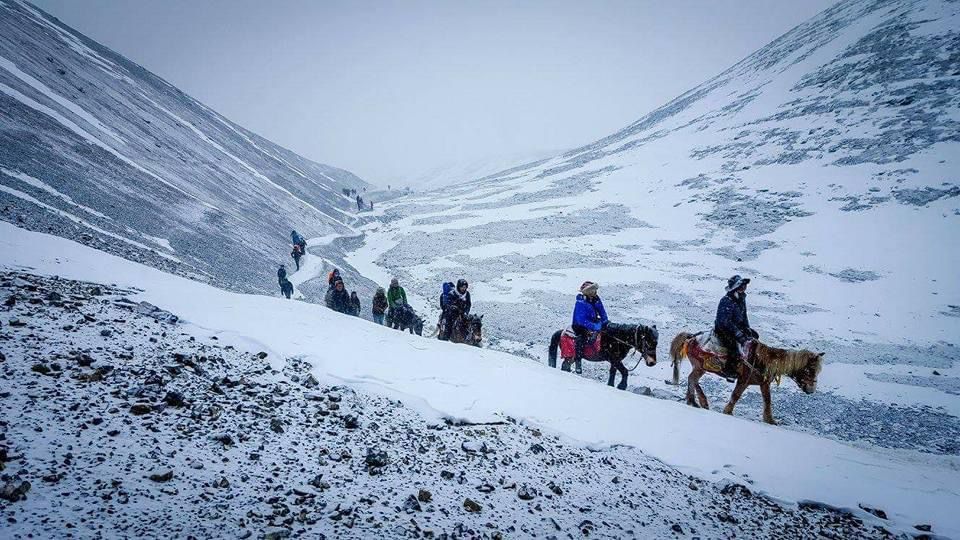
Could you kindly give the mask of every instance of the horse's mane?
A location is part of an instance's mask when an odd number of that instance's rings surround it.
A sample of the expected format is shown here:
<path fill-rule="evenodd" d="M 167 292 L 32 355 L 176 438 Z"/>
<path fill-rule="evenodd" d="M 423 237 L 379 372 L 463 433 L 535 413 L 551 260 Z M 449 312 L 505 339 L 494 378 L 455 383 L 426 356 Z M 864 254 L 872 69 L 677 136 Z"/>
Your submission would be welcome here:
<path fill-rule="evenodd" d="M 758 342 L 755 355 L 758 361 L 758 369 L 763 372 L 764 376 L 769 379 L 785 375 L 790 376 L 803 369 L 811 360 L 816 359 L 816 370 L 818 374 L 822 366 L 818 354 L 805 349 L 797 350 L 783 349 L 769 346 Z"/>

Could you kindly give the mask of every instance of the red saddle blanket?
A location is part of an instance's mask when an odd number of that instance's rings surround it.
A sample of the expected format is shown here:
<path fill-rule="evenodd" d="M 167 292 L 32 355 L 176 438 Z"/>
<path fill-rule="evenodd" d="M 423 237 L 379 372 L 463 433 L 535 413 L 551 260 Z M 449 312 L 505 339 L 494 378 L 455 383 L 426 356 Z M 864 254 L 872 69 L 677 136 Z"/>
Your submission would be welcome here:
<path fill-rule="evenodd" d="M 576 336 L 570 328 L 563 330 L 560 341 L 560 347 L 561 357 L 565 359 L 572 359 L 575 354 L 575 342 Z M 597 334 L 595 338 L 584 346 L 584 358 L 589 359 L 595 358 L 599 354 L 601 343 L 601 335 Z"/>

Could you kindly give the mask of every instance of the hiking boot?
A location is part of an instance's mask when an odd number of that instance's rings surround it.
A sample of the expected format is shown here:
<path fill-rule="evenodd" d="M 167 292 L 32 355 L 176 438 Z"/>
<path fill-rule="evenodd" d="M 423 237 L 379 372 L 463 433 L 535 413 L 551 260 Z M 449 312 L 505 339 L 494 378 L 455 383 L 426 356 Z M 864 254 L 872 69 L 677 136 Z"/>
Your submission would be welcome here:
<path fill-rule="evenodd" d="M 732 360 L 728 360 L 725 364 L 722 371 L 721 370 L 720 375 L 730 382 L 735 382 L 738 377 L 738 370 L 739 362 Z"/>
<path fill-rule="evenodd" d="M 575 361 L 575 373 L 578 374 L 582 374 L 582 360 L 579 359 Z"/>

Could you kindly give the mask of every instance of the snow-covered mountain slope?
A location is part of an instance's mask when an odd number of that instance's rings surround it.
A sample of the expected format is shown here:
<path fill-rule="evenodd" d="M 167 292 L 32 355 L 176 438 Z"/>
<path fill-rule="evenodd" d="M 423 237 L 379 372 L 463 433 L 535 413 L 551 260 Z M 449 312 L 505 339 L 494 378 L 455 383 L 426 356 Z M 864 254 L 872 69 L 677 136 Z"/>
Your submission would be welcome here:
<path fill-rule="evenodd" d="M 767 343 L 827 351 L 818 394 L 807 397 L 784 385 L 775 395 L 775 412 L 791 427 L 865 445 L 907 450 L 915 458 L 960 456 L 960 372 L 957 367 L 960 320 L 960 134 L 960 3 L 940 0 L 855 0 L 838 4 L 791 31 L 724 72 L 609 137 L 534 166 L 506 172 L 462 186 L 402 199 L 384 208 L 381 220 L 367 224 L 365 243 L 349 259 L 371 276 L 397 274 L 424 309 L 435 311 L 442 281 L 464 277 L 471 281 L 475 311 L 484 313 L 489 345 L 543 360 L 549 333 L 569 323 L 575 293 L 583 280 L 600 281 L 603 299 L 614 320 L 657 322 L 664 343 L 682 330 L 697 331 L 710 327 L 727 278 L 736 273 L 753 278 L 749 299 L 751 320 Z M 670 368 L 662 364 L 653 370 L 638 369 L 633 379 L 675 399 L 681 391 L 660 390 Z M 708 376 L 706 389 L 714 401 L 727 398 L 730 386 Z M 756 419 L 759 398 L 748 391 L 742 414 Z"/>
<path fill-rule="evenodd" d="M 287 258 L 291 228 L 309 237 L 349 232 L 351 200 L 341 193 L 342 188 L 363 189 L 367 184 L 347 171 L 312 162 L 233 123 L 136 64 L 93 41 L 27 3 L 0 0 L 0 219 L 34 230 L 49 231 L 133 259 L 242 290 L 273 290 L 275 263 Z"/>
<path fill-rule="evenodd" d="M 181 317 L 178 329 L 209 345 L 210 364 L 197 371 L 199 377 L 221 372 L 219 348 L 228 345 L 244 350 L 262 350 L 277 374 L 293 364 L 309 363 L 321 385 L 340 384 L 400 401 L 429 418 L 440 417 L 473 423 L 516 422 L 599 452 L 617 449 L 606 461 L 609 477 L 665 463 L 710 484 L 676 483 L 674 472 L 649 470 L 641 480 L 645 494 L 615 519 L 602 519 L 603 536 L 664 536 L 671 519 L 682 522 L 680 533 L 694 529 L 709 537 L 728 537 L 749 530 L 733 521 L 716 524 L 713 505 L 700 503 L 724 484 L 738 483 L 788 502 L 789 512 L 829 505 L 899 534 L 915 531 L 914 525 L 932 525 L 935 534 L 959 535 L 960 474 L 807 435 L 619 391 L 506 354 L 419 338 L 300 302 L 228 292 L 108 255 L 77 243 L 0 223 L 0 243 L 4 268 L 93 283 L 114 282 L 133 302 L 148 301 Z M 246 427 L 231 458 L 198 473 L 187 470 L 193 460 L 207 461 L 210 435 L 191 426 L 177 442 L 169 440 L 164 416 L 153 416 L 163 454 L 154 453 L 156 466 L 172 472 L 176 482 L 164 494 L 179 486 L 188 494 L 200 489 L 195 479 L 229 474 L 237 483 L 233 460 L 281 460 L 285 466 L 270 469 L 287 481 L 296 479 L 288 467 L 299 467 L 305 484 L 326 462 L 288 460 L 250 448 L 259 457 L 244 458 L 244 452 L 263 437 L 261 432 Z M 377 490 L 376 497 L 396 498 L 423 481 L 437 481 L 437 469 L 419 466 L 437 459 L 456 462 L 451 450 L 425 436 L 416 454 L 401 433 L 420 426 L 423 420 L 409 419 L 407 428 L 388 436 L 372 436 L 365 431 L 354 437 L 406 455 L 405 477 L 391 468 L 384 483 L 358 478 L 354 472 L 328 471 L 336 493 L 346 493 L 351 500 L 337 502 L 348 508 L 359 494 L 341 490 Z M 513 500 L 508 481 L 489 489 L 466 487 L 442 490 L 444 498 L 470 497 L 480 501 L 479 516 L 500 528 L 511 522 L 541 531 L 545 520 L 537 503 Z M 555 493 L 587 502 L 578 511 L 586 519 L 607 515 L 612 501 L 620 499 L 590 477 L 574 481 Z M 756 531 L 761 536 L 815 536 L 831 529 L 814 519 L 794 530 L 792 516 L 777 517 L 783 510 L 763 517 L 733 516 L 759 523 L 789 518 L 790 528 Z M 512 481 L 523 483 L 544 473 L 526 457 L 516 453 L 498 457 L 500 466 L 522 476 Z M 486 448 L 475 441 L 464 441 L 463 446 L 481 461 L 517 438 L 509 427 Z M 25 424 L 17 420 L 10 444 L 34 460 L 46 460 L 50 451 L 20 441 Z M 13 305 L 18 312 L 5 315 L 4 327 L 14 334 L 23 331 L 8 325 L 39 325 L 55 315 L 26 317 L 21 304 Z M 58 498 L 43 484 L 30 494 L 27 509 L 42 510 Z M 158 331 L 136 320 L 116 330 L 130 333 L 131 344 Z M 566 479 L 570 469 L 597 465 L 564 461 L 565 451 L 557 447 L 554 463 L 557 475 Z M 131 478 L 122 481 L 125 491 L 138 496 L 151 493 L 150 482 Z M 396 411 L 377 413 L 378 429 L 395 430 Z M 149 408 L 157 389 L 141 388 L 127 392 Z M 252 408 L 241 403 L 227 407 L 239 423 L 254 421 L 241 415 Z M 356 446 L 330 426 L 327 432 L 331 445 Z M 195 509 L 201 517 L 201 497 L 185 497 L 177 507 Z M 267 382 L 245 365 L 244 384 Z M 270 409 L 293 410 L 286 397 L 278 398 Z M 94 333 L 83 327 L 72 338 L 86 343 Z M 226 510 L 190 523 L 207 527 Z M 257 479 L 266 474 L 259 464 L 251 464 L 249 473 Z M 43 407 L 29 406 L 35 421 L 43 422 Z M 262 505 L 255 506 L 251 524 L 261 524 Z M 130 511 L 154 513 L 153 503 L 147 502 Z M 656 495 L 655 509 L 649 513 L 647 489 Z M 321 455 L 336 455 L 342 446 L 329 446 Z M 255 484 L 238 493 L 247 502 Z M 469 475 L 498 473 L 469 467 Z M 89 302 L 85 295 L 68 295 L 71 301 Z M 883 510 L 883 521 L 863 509 Z M 56 304 L 56 297 L 26 305 Z M 274 379 L 281 397 L 291 393 Z M 215 429 L 235 429 L 212 420 Z M 128 376 L 129 367 L 122 363 L 120 377 Z M 287 490 L 282 486 L 270 489 L 280 496 Z M 84 308 L 85 313 L 96 310 L 96 301 Z M 861 529 L 857 536 L 880 534 Z M 191 381 L 187 391 L 201 390 Z M 635 531 L 617 533 L 614 526 Z M 253 388 L 249 395 L 263 399 Z M 276 441 L 262 441 L 273 449 Z M 115 474 L 104 464 L 104 474 Z M 50 347 L 65 340 L 52 339 Z"/>

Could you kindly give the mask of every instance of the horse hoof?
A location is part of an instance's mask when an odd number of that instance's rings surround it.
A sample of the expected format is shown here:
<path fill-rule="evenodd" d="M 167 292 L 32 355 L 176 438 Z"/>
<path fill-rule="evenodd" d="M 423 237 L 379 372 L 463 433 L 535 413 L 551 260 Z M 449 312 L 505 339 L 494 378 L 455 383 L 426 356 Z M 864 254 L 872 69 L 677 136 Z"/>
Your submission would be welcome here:
<path fill-rule="evenodd" d="M 627 385 L 623 384 L 619 385 L 616 387 L 620 390 L 625 390 L 627 389 Z"/>

